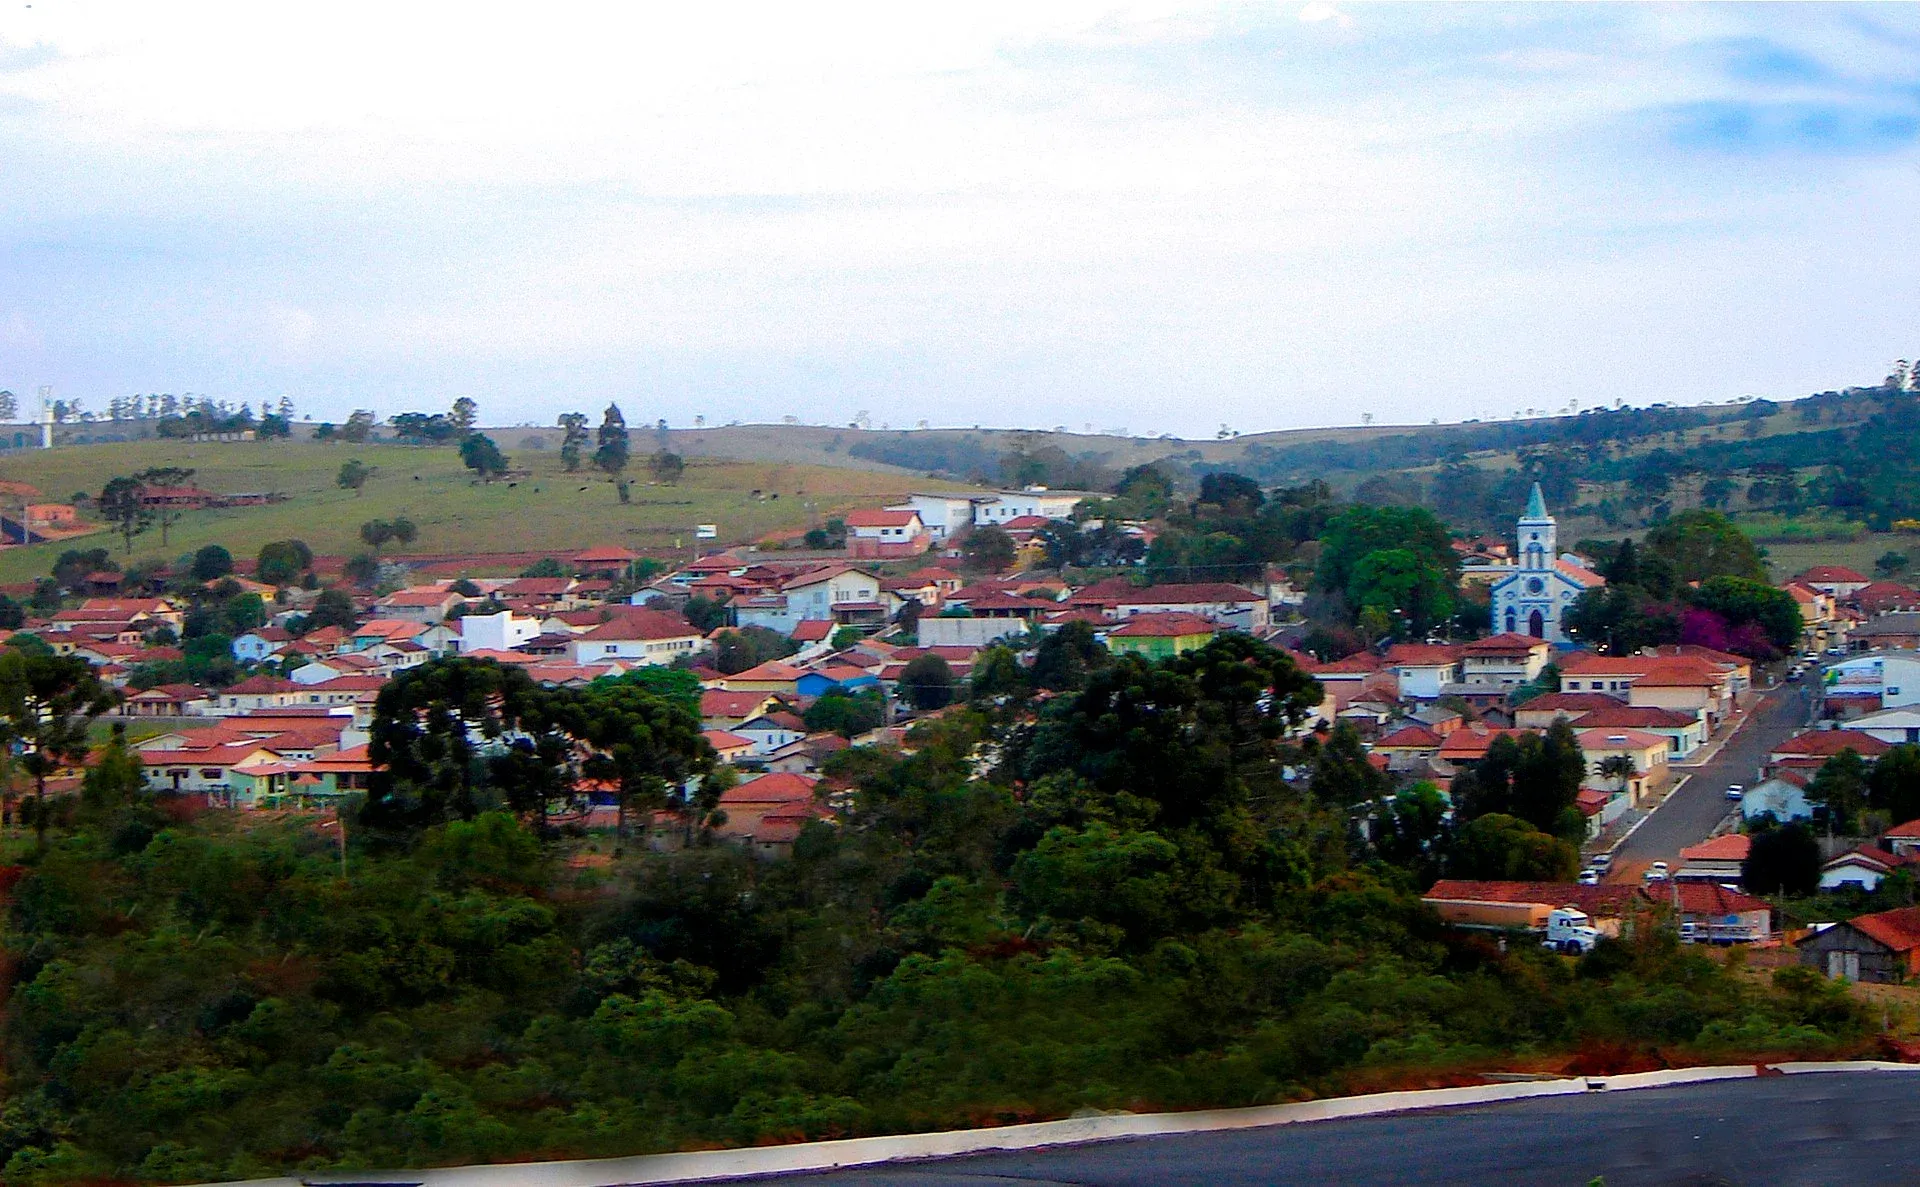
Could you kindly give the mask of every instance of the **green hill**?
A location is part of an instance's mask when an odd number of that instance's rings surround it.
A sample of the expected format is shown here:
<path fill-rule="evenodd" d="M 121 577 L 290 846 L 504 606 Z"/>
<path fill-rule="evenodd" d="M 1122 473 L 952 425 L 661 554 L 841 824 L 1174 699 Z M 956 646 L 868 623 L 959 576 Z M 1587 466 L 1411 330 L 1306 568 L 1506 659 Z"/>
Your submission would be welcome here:
<path fill-rule="evenodd" d="M 387 444 L 317 444 L 309 442 L 201 442 L 148 440 L 10 453 L 0 463 L 0 477 L 33 484 L 51 501 L 97 493 L 110 478 L 161 465 L 193 468 L 195 484 L 218 493 L 272 491 L 288 496 L 282 503 L 188 513 L 171 527 L 164 545 L 158 526 L 135 538 L 129 558 L 119 537 L 106 532 L 61 544 L 0 551 L 0 582 L 17 583 L 47 574 L 64 547 L 111 546 L 115 559 L 176 558 L 210 542 L 223 545 L 244 561 L 271 539 L 300 538 L 321 556 L 361 551 L 357 528 L 369 519 L 407 516 L 420 530 L 410 552 L 440 555 L 574 550 L 596 544 L 618 544 L 646 552 L 690 545 L 693 524 L 718 524 L 721 544 L 748 541 L 778 529 L 803 527 L 841 511 L 897 499 L 918 483 L 898 471 L 694 458 L 674 485 L 649 485 L 643 466 L 635 465 L 631 504 L 619 504 L 614 487 L 598 474 L 566 474 L 553 451 L 510 450 L 512 465 L 532 471 L 529 478 L 485 485 L 472 478 L 452 447 L 424 448 Z M 335 486 L 339 466 L 351 457 L 378 468 L 359 496 Z"/>

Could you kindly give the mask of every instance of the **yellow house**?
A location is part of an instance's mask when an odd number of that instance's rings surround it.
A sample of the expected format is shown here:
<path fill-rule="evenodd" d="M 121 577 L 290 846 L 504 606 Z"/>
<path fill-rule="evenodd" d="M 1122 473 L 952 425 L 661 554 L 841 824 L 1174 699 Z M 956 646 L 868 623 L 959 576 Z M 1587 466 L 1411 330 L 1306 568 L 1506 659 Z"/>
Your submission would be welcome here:
<path fill-rule="evenodd" d="M 1108 648 L 1113 651 L 1139 654 L 1151 659 L 1163 659 L 1203 647 L 1222 629 L 1212 620 L 1188 613 L 1171 612 L 1137 614 L 1109 630 L 1106 635 Z"/>

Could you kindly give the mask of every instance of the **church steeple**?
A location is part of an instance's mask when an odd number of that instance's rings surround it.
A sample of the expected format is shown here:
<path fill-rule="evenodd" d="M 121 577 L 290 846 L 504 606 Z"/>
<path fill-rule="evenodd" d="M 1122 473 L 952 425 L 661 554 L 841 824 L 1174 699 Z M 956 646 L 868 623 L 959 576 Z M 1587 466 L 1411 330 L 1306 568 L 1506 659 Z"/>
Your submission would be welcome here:
<path fill-rule="evenodd" d="M 1545 520 L 1550 518 L 1546 509 L 1542 490 L 1538 482 L 1533 482 L 1525 514 L 1525 519 L 1532 520 Z"/>
<path fill-rule="evenodd" d="M 1542 489 L 1536 481 L 1531 488 L 1525 513 L 1518 522 L 1518 542 L 1522 567 L 1535 570 L 1551 568 L 1557 555 L 1557 523 L 1547 510 Z"/>

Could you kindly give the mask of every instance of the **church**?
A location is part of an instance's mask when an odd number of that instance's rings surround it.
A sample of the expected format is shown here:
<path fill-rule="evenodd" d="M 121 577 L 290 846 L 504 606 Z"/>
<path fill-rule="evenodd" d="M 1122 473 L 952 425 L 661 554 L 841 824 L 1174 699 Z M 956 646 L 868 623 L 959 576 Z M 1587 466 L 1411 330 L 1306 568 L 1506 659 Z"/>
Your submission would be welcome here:
<path fill-rule="evenodd" d="M 1540 485 L 1533 484 L 1525 512 L 1518 522 L 1516 564 L 1507 566 L 1491 586 L 1491 629 L 1493 633 L 1520 633 L 1561 645 L 1569 641 L 1564 629 L 1564 614 L 1582 592 L 1605 584 L 1605 580 L 1571 556 L 1557 553 L 1557 522 L 1548 514 Z"/>

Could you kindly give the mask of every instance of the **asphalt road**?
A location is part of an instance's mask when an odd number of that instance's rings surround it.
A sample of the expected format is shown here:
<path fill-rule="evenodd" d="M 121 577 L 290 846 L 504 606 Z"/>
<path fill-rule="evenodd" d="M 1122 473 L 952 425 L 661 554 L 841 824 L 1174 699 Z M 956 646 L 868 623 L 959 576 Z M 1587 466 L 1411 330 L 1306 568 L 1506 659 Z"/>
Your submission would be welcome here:
<path fill-rule="evenodd" d="M 1749 712 L 1746 721 L 1709 762 L 1699 767 L 1674 768 L 1691 776 L 1679 790 L 1670 794 L 1614 853 L 1614 866 L 1619 868 L 1655 860 L 1676 861 L 1680 849 L 1703 841 L 1732 808 L 1724 793 L 1730 784 L 1754 785 L 1756 773 L 1774 747 L 1804 725 L 1809 709 L 1810 688 L 1806 683 L 1790 683 L 1766 694 Z"/>
<path fill-rule="evenodd" d="M 1914 1183 L 1920 1175 L 1911 1135 L 1920 1131 L 1920 1074 L 1853 1074 L 1779 1077 L 1529 1100 L 1501 1104 L 1249 1130 L 1138 1139 L 1026 1152 L 993 1154 L 780 1178 L 797 1186 L 983 1187 L 994 1184 L 1148 1187 L 1170 1183 L 1230 1187 L 1276 1184 L 1581 1186 L 1603 1176 L 1606 1187 Z"/>

